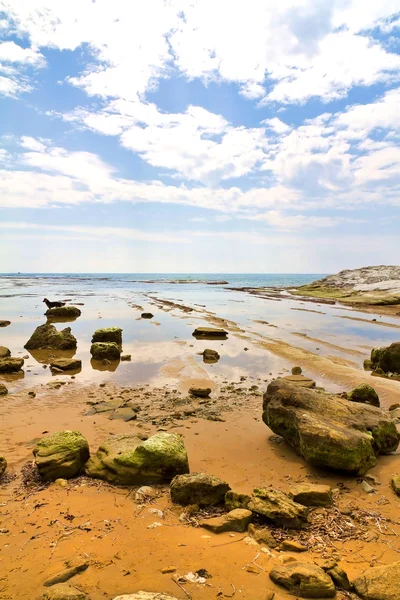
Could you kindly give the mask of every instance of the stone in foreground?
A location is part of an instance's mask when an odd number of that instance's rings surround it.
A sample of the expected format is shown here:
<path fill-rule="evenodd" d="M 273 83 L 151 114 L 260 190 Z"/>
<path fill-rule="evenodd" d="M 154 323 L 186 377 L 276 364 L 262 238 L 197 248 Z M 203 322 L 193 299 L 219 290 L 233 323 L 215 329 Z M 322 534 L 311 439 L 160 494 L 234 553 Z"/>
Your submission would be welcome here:
<path fill-rule="evenodd" d="M 175 433 L 159 433 L 144 441 L 134 434 L 119 434 L 109 437 L 99 448 L 95 456 L 90 459 L 86 465 L 85 472 L 88 476 L 108 481 L 118 485 L 140 485 L 150 483 L 156 483 L 169 482 L 175 475 L 189 472 L 188 459 L 182 436 Z"/>
<path fill-rule="evenodd" d="M 273 582 L 286 588 L 290 594 L 298 596 L 302 598 L 314 598 L 318 599 L 327 598 L 333 598 L 336 594 L 335 587 L 331 578 L 319 567 L 310 563 L 295 562 L 285 565 L 276 567 L 270 572 L 269 576 Z"/>
<path fill-rule="evenodd" d="M 199 339 L 226 339 L 228 334 L 225 330 L 221 328 L 203 327 L 199 327 L 194 330 L 192 335 Z"/>
<path fill-rule="evenodd" d="M 353 585 L 356 592 L 363 600 L 399 600 L 400 596 L 400 562 L 396 562 L 388 565 L 370 568 L 354 581 Z"/>
<path fill-rule="evenodd" d="M 235 509 L 223 515 L 201 521 L 200 526 L 212 532 L 217 534 L 225 532 L 238 532 L 240 533 L 246 531 L 252 517 L 252 512 L 246 509 Z"/>
<path fill-rule="evenodd" d="M 321 484 L 311 484 L 305 483 L 303 484 L 297 484 L 291 487 L 288 496 L 296 502 L 305 506 L 317 506 L 322 507 L 332 505 L 332 495 L 330 486 Z"/>
<path fill-rule="evenodd" d="M 6 386 L 4 384 L 0 384 L 0 396 L 4 396 L 8 394 L 8 390 Z"/>
<path fill-rule="evenodd" d="M 120 348 L 116 343 L 112 342 L 97 342 L 91 344 L 90 352 L 94 360 L 120 360 Z"/>
<path fill-rule="evenodd" d="M 45 313 L 48 319 L 54 318 L 59 319 L 75 319 L 81 315 L 81 310 L 74 306 L 68 305 L 69 306 L 56 307 L 48 309 Z"/>
<path fill-rule="evenodd" d="M 400 496 L 400 476 L 398 475 L 394 475 L 391 479 L 391 486 L 396 495 Z"/>
<path fill-rule="evenodd" d="M 66 431 L 57 432 L 42 438 L 37 444 L 33 451 L 35 457 L 35 461 L 41 477 L 46 481 L 54 481 L 59 478 L 68 479 L 73 477 L 79 474 L 89 457 L 89 449 L 88 442 L 80 432 L 76 431 L 64 430 Z"/>
<path fill-rule="evenodd" d="M 133 594 L 121 595 L 112 600 L 177 600 L 177 598 L 163 593 L 143 591 L 139 591 Z"/>
<path fill-rule="evenodd" d="M 379 407 L 380 405 L 379 397 L 377 393 L 373 387 L 367 384 L 361 384 L 354 388 L 348 395 L 348 400 L 361 403 L 368 404 L 372 406 Z"/>
<path fill-rule="evenodd" d="M 65 328 L 59 332 L 53 324 L 45 324 L 36 328 L 35 331 L 24 347 L 27 349 L 48 349 L 63 350 L 76 349 L 77 345 L 77 340 L 71 333 L 71 328 Z"/>
<path fill-rule="evenodd" d="M 118 345 L 122 345 L 122 329 L 117 327 L 110 328 L 105 328 L 96 330 L 93 335 L 92 339 L 92 343 L 99 342 L 113 342 Z"/>
<path fill-rule="evenodd" d="M 46 591 L 40 596 L 38 600 L 87 600 L 87 595 L 75 587 L 65 583 L 59 583 L 61 584 L 56 584 Z"/>
<path fill-rule="evenodd" d="M 64 371 L 72 370 L 76 370 L 81 368 L 82 364 L 81 360 L 72 358 L 61 358 L 52 361 L 50 365 L 50 368 L 59 370 Z"/>
<path fill-rule="evenodd" d="M 24 359 L 20 358 L 9 357 L 0 359 L 0 373 L 12 373 L 20 371 L 24 363 Z"/>
<path fill-rule="evenodd" d="M 363 474 L 377 463 L 377 455 L 393 453 L 398 447 L 399 439 L 395 424 L 386 412 L 378 408 L 353 402 L 322 392 L 299 388 L 281 380 L 276 380 L 269 385 L 264 395 L 263 410 L 263 421 L 275 433 L 282 436 L 292 447 L 312 465 L 325 467 L 354 474 Z"/>
<path fill-rule="evenodd" d="M 285 494 L 281 491 L 264 488 L 256 488 L 253 492 L 253 496 L 248 505 L 248 509 L 264 517 L 273 523 L 278 526 L 292 528 L 301 528 L 307 518 L 308 510 L 302 505 L 298 504 L 292 500 Z"/>
<path fill-rule="evenodd" d="M 11 356 L 11 353 L 9 349 L 3 346 L 0 346 L 0 359 L 6 358 Z"/>
<path fill-rule="evenodd" d="M 217 362 L 220 358 L 220 356 L 218 352 L 212 349 L 205 349 L 202 354 L 204 362 L 209 363 Z"/>
<path fill-rule="evenodd" d="M 189 392 L 192 396 L 202 398 L 208 398 L 211 393 L 211 388 L 193 387 L 189 388 Z"/>
<path fill-rule="evenodd" d="M 5 458 L 5 457 L 0 456 L 0 478 L 2 477 L 5 472 L 7 468 L 7 462 Z"/>
<path fill-rule="evenodd" d="M 230 489 L 229 484 L 214 476 L 201 473 L 178 475 L 171 481 L 171 498 L 173 502 L 185 506 L 195 504 L 202 507 L 223 504 L 225 500 L 225 495 Z"/>

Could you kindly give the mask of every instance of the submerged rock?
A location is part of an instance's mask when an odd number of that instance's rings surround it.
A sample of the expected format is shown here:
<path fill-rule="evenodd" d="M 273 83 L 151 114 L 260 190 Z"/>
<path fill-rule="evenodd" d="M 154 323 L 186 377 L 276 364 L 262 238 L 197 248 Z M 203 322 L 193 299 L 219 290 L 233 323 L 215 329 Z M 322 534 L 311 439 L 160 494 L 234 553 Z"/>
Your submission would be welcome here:
<path fill-rule="evenodd" d="M 360 384 L 351 391 L 348 395 L 348 400 L 353 402 L 357 402 L 371 405 L 376 407 L 380 406 L 379 396 L 373 387 L 367 384 Z"/>
<path fill-rule="evenodd" d="M 141 317 L 144 319 L 150 319 L 154 317 L 155 316 L 151 313 L 149 312 L 145 312 L 141 314 Z"/>
<path fill-rule="evenodd" d="M 205 349 L 202 354 L 203 358 L 203 361 L 208 363 L 217 362 L 220 358 L 220 356 L 218 352 L 212 349 Z"/>
<path fill-rule="evenodd" d="M 0 384 L 0 396 L 4 396 L 8 394 L 8 390 L 6 386 L 4 384 Z"/>
<path fill-rule="evenodd" d="M 356 592 L 363 600 L 399 600 L 400 596 L 400 562 L 396 562 L 388 565 L 370 568 L 363 573 L 360 577 L 353 581 L 353 585 Z"/>
<path fill-rule="evenodd" d="M 6 358 L 12 355 L 9 349 L 3 346 L 0 346 L 0 359 Z"/>
<path fill-rule="evenodd" d="M 66 431 L 57 432 L 42 438 L 37 444 L 33 451 L 35 457 L 35 461 L 42 479 L 49 481 L 54 481 L 59 478 L 68 479 L 73 477 L 79 474 L 89 457 L 89 448 L 87 440 L 80 432 L 76 431 L 64 430 Z"/>
<path fill-rule="evenodd" d="M 211 394 L 211 388 L 194 387 L 190 387 L 189 392 L 190 394 L 195 397 L 206 398 Z"/>
<path fill-rule="evenodd" d="M 311 464 L 356 474 L 362 474 L 377 463 L 377 455 L 393 453 L 398 448 L 399 438 L 395 425 L 387 413 L 378 408 L 349 401 L 326 393 L 299 388 L 281 380 L 276 380 L 270 384 L 264 396 L 263 409 L 263 421 L 277 434 L 282 436 L 301 455 Z"/>
<path fill-rule="evenodd" d="M 0 320 L 0 327 L 6 327 L 10 325 L 11 323 L 10 321 L 6 320 Z"/>
<path fill-rule="evenodd" d="M 122 329 L 117 327 L 110 328 L 105 328 L 96 330 L 93 335 L 92 339 L 92 343 L 99 342 L 113 342 L 118 345 L 122 345 Z"/>
<path fill-rule="evenodd" d="M 230 489 L 229 484 L 214 476 L 201 473 L 178 475 L 171 481 L 171 498 L 174 503 L 185 505 L 191 505 L 196 504 L 201 507 L 223 504 L 225 500 L 225 495 Z"/>
<path fill-rule="evenodd" d="M 46 591 L 40 596 L 38 600 L 87 600 L 87 595 L 75 587 L 65 583 L 56 584 Z"/>
<path fill-rule="evenodd" d="M 291 370 L 292 375 L 300 375 L 302 374 L 302 370 L 301 367 L 297 366 L 293 366 Z"/>
<path fill-rule="evenodd" d="M 269 575 L 273 582 L 282 586 L 288 590 L 290 594 L 296 595 L 302 598 L 315 598 L 319 599 L 326 598 L 333 598 L 336 594 L 335 587 L 331 578 L 319 567 L 310 563 L 295 562 L 273 568 Z"/>
<path fill-rule="evenodd" d="M 203 327 L 199 327 L 194 330 L 192 335 L 199 339 L 207 339 L 211 338 L 222 339 L 226 339 L 228 334 L 225 330 L 221 328 Z"/>
<path fill-rule="evenodd" d="M 175 475 L 189 472 L 188 459 L 182 436 L 175 433 L 159 433 L 142 442 L 138 435 L 129 433 L 110 436 L 99 448 L 95 456 L 92 456 L 86 465 L 85 470 L 86 474 L 91 477 L 101 479 L 120 485 L 128 485 L 164 482 L 171 481 Z"/>
<path fill-rule="evenodd" d="M 123 361 L 127 362 L 131 361 L 131 355 L 129 354 L 125 354 L 120 356 L 121 361 Z"/>
<path fill-rule="evenodd" d="M 305 506 L 328 506 L 332 504 L 332 494 L 330 486 L 321 484 L 311 484 L 305 483 L 303 484 L 296 484 L 292 486 L 288 494 L 288 496 L 296 502 Z"/>
<path fill-rule="evenodd" d="M 82 365 L 81 359 L 67 358 L 58 358 L 60 359 L 53 360 L 50 365 L 50 368 L 59 370 L 63 371 L 74 370 L 80 369 Z"/>
<path fill-rule="evenodd" d="M 93 358 L 97 360 L 120 360 L 120 348 L 117 343 L 111 342 L 97 342 L 91 344 L 90 352 Z"/>
<path fill-rule="evenodd" d="M 24 359 L 20 358 L 9 357 L 1 359 L 0 360 L 0 373 L 11 373 L 20 371 L 24 363 Z"/>
<path fill-rule="evenodd" d="M 76 349 L 77 345 L 77 340 L 71 333 L 71 328 L 65 328 L 59 332 L 54 325 L 47 323 L 36 328 L 35 331 L 24 347 L 27 349 L 52 349 L 61 350 Z"/>
<path fill-rule="evenodd" d="M 224 532 L 242 532 L 246 531 L 252 517 L 252 512 L 246 509 L 235 509 L 226 514 L 208 519 L 203 520 L 200 522 L 200 526 L 216 534 Z"/>
<path fill-rule="evenodd" d="M 371 360 L 374 369 L 382 369 L 383 372 L 388 373 L 395 373 L 400 374 L 400 342 L 393 342 L 390 346 L 373 349 L 371 352 Z"/>
<path fill-rule="evenodd" d="M 5 458 L 5 457 L 0 456 L 0 478 L 2 477 L 5 472 L 7 468 L 7 462 Z"/>
<path fill-rule="evenodd" d="M 277 526 L 293 528 L 301 528 L 306 521 L 308 512 L 306 507 L 291 500 L 287 495 L 280 491 L 264 488 L 254 488 L 252 498 L 248 505 L 248 509 L 266 518 Z"/>
<path fill-rule="evenodd" d="M 48 318 L 48 319 L 55 318 L 75 319 L 81 315 L 81 310 L 74 306 L 68 305 L 70 306 L 64 306 L 51 308 L 46 311 L 45 314 Z"/>

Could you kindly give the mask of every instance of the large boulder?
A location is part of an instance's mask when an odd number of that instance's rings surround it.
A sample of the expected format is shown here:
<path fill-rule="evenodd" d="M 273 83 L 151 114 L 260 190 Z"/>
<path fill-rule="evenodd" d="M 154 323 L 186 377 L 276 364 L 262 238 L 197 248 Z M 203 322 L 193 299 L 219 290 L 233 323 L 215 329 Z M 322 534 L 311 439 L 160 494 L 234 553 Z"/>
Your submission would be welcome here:
<path fill-rule="evenodd" d="M 6 327 L 10 325 L 11 323 L 10 321 L 6 320 L 0 320 L 0 327 Z"/>
<path fill-rule="evenodd" d="M 2 477 L 5 472 L 7 468 L 7 462 L 5 458 L 5 457 L 0 456 L 0 478 Z"/>
<path fill-rule="evenodd" d="M 182 505 L 187 505 L 196 504 L 202 507 L 223 504 L 225 500 L 225 495 L 230 489 L 229 484 L 214 476 L 201 473 L 177 475 L 171 482 L 171 498 L 173 502 Z"/>
<path fill-rule="evenodd" d="M 293 501 L 285 494 L 278 490 L 263 488 L 254 488 L 252 499 L 246 507 L 251 511 L 265 518 L 274 524 L 281 527 L 296 528 L 301 528 L 304 524 L 307 518 L 308 511 L 306 507 Z"/>
<path fill-rule="evenodd" d="M 101 479 L 120 485 L 140 485 L 144 484 L 171 481 L 175 475 L 189 472 L 189 467 L 187 454 L 182 438 L 179 434 L 162 432 L 155 435 L 144 441 L 134 434 L 130 433 L 111 436 L 100 446 L 96 454 L 87 463 L 85 469 L 86 474 L 91 477 Z"/>
<path fill-rule="evenodd" d="M 393 342 L 390 346 L 373 349 L 371 352 L 371 360 L 374 369 L 381 369 L 385 372 L 396 373 L 400 374 L 400 342 Z"/>
<path fill-rule="evenodd" d="M 99 342 L 113 342 L 118 345 L 122 345 L 122 329 L 117 327 L 113 327 L 109 328 L 105 328 L 96 330 L 93 335 L 92 339 L 92 343 Z"/>
<path fill-rule="evenodd" d="M 93 358 L 97 360 L 111 360 L 111 361 L 120 359 L 120 347 L 116 343 L 112 342 L 97 342 L 91 344 L 90 352 Z"/>
<path fill-rule="evenodd" d="M 211 349 L 205 349 L 202 354 L 204 363 L 214 363 L 218 361 L 220 357 L 219 353 L 215 350 Z"/>
<path fill-rule="evenodd" d="M 376 407 L 380 406 L 379 396 L 373 387 L 367 384 L 360 384 L 349 393 L 348 394 L 348 400 L 353 402 L 357 402 L 371 405 Z"/>
<path fill-rule="evenodd" d="M 0 346 L 0 359 L 6 358 L 11 356 L 11 353 L 9 349 L 3 346 Z"/>
<path fill-rule="evenodd" d="M 390 564 L 371 568 L 367 570 L 353 582 L 354 589 L 361 598 L 367 600 L 399 600 L 400 596 L 400 562 L 396 562 Z"/>
<path fill-rule="evenodd" d="M 264 395 L 263 408 L 263 421 L 275 433 L 282 436 L 297 452 L 313 465 L 330 468 L 354 474 L 362 474 L 375 465 L 379 454 L 388 454 L 398 449 L 399 437 L 394 423 L 388 414 L 378 408 L 353 402 L 319 391 L 308 390 L 294 386 L 282 380 L 276 380 L 269 385 Z"/>
<path fill-rule="evenodd" d="M 81 310 L 75 306 L 67 305 L 69 306 L 64 306 L 51 308 L 46 311 L 45 314 L 49 319 L 62 319 L 71 320 L 75 319 L 81 315 Z"/>
<path fill-rule="evenodd" d="M 71 332 L 71 328 L 66 328 L 60 331 L 58 331 L 54 325 L 47 323 L 36 328 L 35 331 L 24 347 L 27 349 L 48 349 L 63 350 L 76 349 L 77 345 L 77 341 Z"/>
<path fill-rule="evenodd" d="M 90 456 L 88 443 L 84 436 L 78 431 L 64 430 L 66 431 L 57 432 L 42 438 L 37 444 L 33 451 L 35 457 L 35 461 L 42 479 L 49 481 L 53 481 L 59 478 L 68 479 L 77 476 Z"/>
<path fill-rule="evenodd" d="M 273 582 L 286 588 L 290 594 L 303 598 L 331 598 L 335 597 L 336 593 L 335 587 L 331 578 L 319 567 L 310 563 L 295 562 L 276 567 L 268 574 Z"/>
<path fill-rule="evenodd" d="M 10 357 L 0 359 L 0 373 L 12 373 L 20 371 L 24 363 L 24 359 L 20 358 Z"/>

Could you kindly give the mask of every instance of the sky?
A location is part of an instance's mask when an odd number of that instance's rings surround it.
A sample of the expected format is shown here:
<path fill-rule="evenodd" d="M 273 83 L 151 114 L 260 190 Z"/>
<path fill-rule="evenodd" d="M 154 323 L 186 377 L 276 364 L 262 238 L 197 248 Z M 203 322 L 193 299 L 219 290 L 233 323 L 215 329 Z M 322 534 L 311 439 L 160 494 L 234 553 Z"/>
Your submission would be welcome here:
<path fill-rule="evenodd" d="M 326 273 L 373 264 L 400 264 L 400 0 L 94 0 L 0 0 L 0 272 Z"/>

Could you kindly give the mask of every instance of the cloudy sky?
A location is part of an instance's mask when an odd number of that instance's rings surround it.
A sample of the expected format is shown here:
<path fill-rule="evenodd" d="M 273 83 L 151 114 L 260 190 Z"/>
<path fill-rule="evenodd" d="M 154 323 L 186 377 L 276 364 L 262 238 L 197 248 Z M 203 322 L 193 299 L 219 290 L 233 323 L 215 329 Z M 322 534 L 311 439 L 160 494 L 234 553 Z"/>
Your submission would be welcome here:
<path fill-rule="evenodd" d="M 372 264 L 400 264 L 400 0 L 112 0 L 0 0 L 0 272 L 324 272 Z"/>

